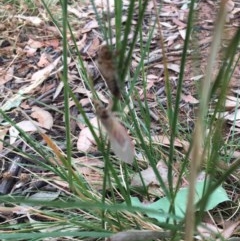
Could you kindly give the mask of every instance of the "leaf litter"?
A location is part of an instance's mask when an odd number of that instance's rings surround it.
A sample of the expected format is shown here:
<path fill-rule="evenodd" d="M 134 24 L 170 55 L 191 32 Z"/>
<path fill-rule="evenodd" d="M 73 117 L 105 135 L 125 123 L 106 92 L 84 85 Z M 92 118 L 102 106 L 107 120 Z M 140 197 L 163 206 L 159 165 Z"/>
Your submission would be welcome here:
<path fill-rule="evenodd" d="M 53 139 L 57 139 L 58 127 L 64 127 L 63 116 L 53 109 L 45 110 L 41 105 L 32 107 L 31 103 L 32 99 L 38 99 L 48 105 L 54 105 L 58 110 L 62 110 L 63 102 L 63 86 L 58 74 L 62 71 L 60 35 L 57 28 L 49 25 L 45 18 L 20 14 L 14 16 L 12 23 L 8 21 L 4 26 L 0 26 L 5 43 L 1 42 L 0 46 L 1 60 L 0 58 L 1 109 L 11 113 L 13 120 L 17 120 L 17 124 L 26 123 L 21 128 L 28 132 L 35 132 L 34 125 L 19 114 L 16 108 L 22 105 L 25 101 L 26 105 L 33 110 L 32 117 L 37 121 L 39 125 L 45 128 L 48 134 L 51 133 Z M 182 126 L 188 128 L 190 122 L 194 123 L 194 106 L 198 104 L 198 97 L 194 85 L 200 81 L 205 69 L 206 58 L 211 40 L 216 4 L 212 1 L 198 2 L 199 19 L 197 23 L 196 30 L 200 45 L 200 64 L 198 73 L 192 73 L 191 54 L 185 68 L 184 93 L 182 97 L 179 116 Z M 164 1 L 159 15 L 163 33 L 164 40 L 167 46 L 166 55 L 168 59 L 169 79 L 174 90 L 176 88 L 181 58 L 181 52 L 185 36 L 188 11 L 186 1 Z M 69 7 L 68 11 L 74 16 L 73 21 L 78 22 L 75 34 L 77 39 L 77 43 L 81 56 L 86 62 L 87 70 L 95 68 L 90 59 L 96 57 L 99 47 L 106 44 L 100 37 L 98 24 L 95 18 L 93 9 L 89 6 L 80 6 L 76 8 Z M 160 120 L 166 123 L 162 113 L 155 109 L 153 105 L 156 101 L 156 92 L 159 93 L 157 97 L 164 107 L 166 107 L 166 95 L 164 89 L 162 57 L 158 44 L 158 32 L 153 32 L 153 39 L 150 44 L 151 51 L 149 56 L 145 57 L 144 61 L 147 73 L 150 77 L 154 76 L 154 81 L 148 82 L 147 99 L 152 115 L 153 126 L 157 126 L 156 122 Z M 239 111 L 238 101 L 240 68 L 238 66 L 233 74 L 230 87 L 232 91 L 225 104 L 226 112 L 224 118 L 230 126 L 240 126 L 238 117 Z M 88 127 L 78 124 L 73 149 L 74 155 L 82 155 L 84 165 L 88 165 L 88 159 L 85 153 L 92 154 L 97 150 L 95 141 Z M 70 79 L 70 84 L 75 90 L 82 87 L 83 91 L 76 91 L 79 97 L 80 102 L 84 103 L 84 109 L 94 124 L 94 128 L 99 128 L 96 118 L 89 107 L 92 95 L 81 82 L 75 60 L 72 57 L 69 61 L 69 74 L 77 77 Z M 240 7 L 238 2 L 228 0 L 228 20 L 231 27 L 225 36 L 232 36 L 239 25 L 236 20 Z M 152 139 L 158 144 L 168 148 L 171 143 L 167 134 L 157 127 L 153 130 Z M 77 171 L 88 177 L 87 182 L 101 180 L 102 175 L 100 161 L 96 158 L 91 161 L 99 167 L 99 176 L 91 170 L 78 168 Z M 15 143 L 18 134 L 10 132 L 11 127 L 1 121 L 1 138 L 11 143 Z M 150 166 L 141 171 L 148 185 L 158 183 Z M 101 100 L 108 104 L 108 97 L 106 87 L 98 81 L 95 85 L 98 92 L 101 96 Z M 107 1 L 111 4 L 109 10 L 105 1 L 95 2 L 99 11 L 113 11 L 114 1 Z M 153 23 L 152 15 L 154 6 L 150 0 L 146 14 L 146 23 L 150 27 Z M 131 71 L 142 59 L 138 42 L 133 55 L 134 60 Z M 188 141 L 175 138 L 174 147 L 184 151 L 189 145 Z M 16 38 L 17 54 L 13 53 L 13 44 L 7 40 L 12 37 Z M 142 92 L 141 82 L 144 78 L 140 75 L 135 88 Z M 134 173 L 132 184 L 141 185 Z M 91 76 L 97 80 L 99 75 L 97 71 L 92 71 Z M 147 39 L 148 33 L 148 27 L 142 32 L 143 38 Z M 128 133 L 124 130 L 128 145 L 132 141 Z M 43 95 L 42 91 L 49 88 L 53 91 L 49 94 Z M 163 176 L 166 176 L 167 170 L 160 165 L 160 171 L 164 171 Z M 127 8 L 129 1 L 123 1 L 123 9 Z M 59 132 L 63 141 L 65 137 L 64 131 Z M 13 36 L 9 29 L 13 29 L 17 32 Z M 132 147 L 126 152 L 132 156 Z M 2 143 L 0 150 L 3 151 L 6 146 Z M 123 151 L 116 155 L 122 159 Z M 21 33 L 16 27 L 21 24 Z M 74 102 L 70 109 L 76 108 Z M 7 6 L 4 6 L 6 11 L 10 12 Z M 117 42 L 113 36 L 112 43 Z M 136 158 L 142 154 L 136 153 Z M 137 20 L 136 15 L 132 22 Z M 133 36 L 130 32 L 129 39 Z M 110 22 L 114 22 L 113 16 Z M 10 139 L 5 133 L 9 133 Z M 99 185 L 97 189 L 102 189 Z M 116 151 L 119 145 L 115 147 Z M 2 168 L 7 169 L 7 166 Z"/>

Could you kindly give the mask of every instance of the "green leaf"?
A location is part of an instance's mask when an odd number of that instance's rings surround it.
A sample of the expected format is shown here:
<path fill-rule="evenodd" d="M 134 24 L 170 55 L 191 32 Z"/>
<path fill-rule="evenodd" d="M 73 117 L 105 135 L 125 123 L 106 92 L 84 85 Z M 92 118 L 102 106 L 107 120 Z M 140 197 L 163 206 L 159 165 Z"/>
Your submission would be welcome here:
<path fill-rule="evenodd" d="M 187 204 L 188 192 L 188 188 L 181 188 L 176 195 L 174 207 L 175 207 L 175 216 L 168 214 L 169 206 L 170 208 L 170 203 L 166 196 L 153 203 L 149 204 L 145 204 L 140 202 L 138 198 L 134 197 L 131 197 L 131 201 L 133 206 L 138 207 L 149 208 L 149 212 L 145 212 L 148 217 L 157 219 L 160 222 L 165 222 L 167 217 L 170 217 L 170 221 L 172 224 L 174 220 L 179 221 L 185 217 L 185 215 Z M 207 211 L 214 208 L 215 207 L 220 203 L 224 202 L 225 201 L 229 201 L 229 199 L 225 190 L 220 186 L 211 194 L 209 198 L 207 206 L 206 205 L 205 211 Z M 195 204 L 201 199 L 204 193 L 204 187 L 209 184 L 208 183 L 203 181 L 197 183 L 195 188 L 196 192 L 195 199 Z"/>

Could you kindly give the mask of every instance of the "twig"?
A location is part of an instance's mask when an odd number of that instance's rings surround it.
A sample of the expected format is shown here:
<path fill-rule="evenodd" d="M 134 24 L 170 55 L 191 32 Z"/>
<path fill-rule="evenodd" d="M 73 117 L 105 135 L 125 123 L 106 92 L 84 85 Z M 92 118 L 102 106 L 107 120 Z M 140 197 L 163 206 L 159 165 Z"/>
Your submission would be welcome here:
<path fill-rule="evenodd" d="M 14 157 L 13 161 L 7 172 L 6 171 L 3 175 L 2 181 L 0 185 L 0 194 L 5 194 L 9 193 L 15 181 L 15 177 L 18 176 L 19 170 L 20 172 L 20 168 L 19 164 L 22 160 L 23 159 L 19 156 L 15 156 L 17 157 Z"/>

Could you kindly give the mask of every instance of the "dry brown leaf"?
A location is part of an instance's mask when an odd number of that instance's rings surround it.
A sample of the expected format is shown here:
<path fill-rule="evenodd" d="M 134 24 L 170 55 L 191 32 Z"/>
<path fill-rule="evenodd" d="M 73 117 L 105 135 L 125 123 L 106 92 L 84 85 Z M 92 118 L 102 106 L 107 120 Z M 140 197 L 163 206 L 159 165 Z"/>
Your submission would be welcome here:
<path fill-rule="evenodd" d="M 22 208 L 22 206 L 8 207 L 4 207 L 0 206 L 0 213 L 3 214 L 8 215 L 12 213 L 19 214 L 25 214 L 29 212 L 31 212 L 29 211 L 33 209 L 32 208 L 27 206 L 23 206 Z"/>
<path fill-rule="evenodd" d="M 226 5 L 227 14 L 226 18 L 226 22 L 229 22 L 231 18 L 232 19 L 234 18 L 234 14 L 233 11 L 235 7 L 235 3 L 231 0 L 227 0 Z"/>
<path fill-rule="evenodd" d="M 230 113 L 228 112 L 217 112 L 215 117 L 218 119 L 222 118 L 226 119 L 224 118 Z M 215 114 L 214 113 L 214 111 L 212 110 L 208 113 L 211 115 Z"/>
<path fill-rule="evenodd" d="M 225 104 L 225 109 L 227 110 L 231 110 L 237 106 L 237 103 L 239 106 L 239 102 L 238 104 L 237 102 L 232 100 L 226 99 Z"/>
<path fill-rule="evenodd" d="M 41 67 L 45 67 L 49 65 L 51 60 L 51 58 L 48 54 L 44 53 L 43 53 L 40 58 L 39 63 L 38 61 L 37 66 L 43 68 Z"/>
<path fill-rule="evenodd" d="M 80 173 L 85 176 L 87 175 L 91 176 L 92 174 L 97 172 L 96 167 L 100 167 L 103 168 L 104 166 L 104 162 L 97 158 L 90 158 L 86 156 L 85 156 L 83 157 L 82 157 L 75 159 L 74 163 L 76 170 Z"/>
<path fill-rule="evenodd" d="M 145 77 L 147 77 L 147 80 L 158 80 L 159 78 L 157 75 L 153 74 L 149 74 Z"/>
<path fill-rule="evenodd" d="M 171 237 L 171 236 L 170 232 L 157 231 L 147 230 L 129 230 L 121 232 L 115 234 L 108 238 L 107 239 L 106 241 L 137 241 L 154 240 L 164 240 Z"/>
<path fill-rule="evenodd" d="M 95 140 L 89 128 L 90 127 L 84 127 L 86 128 L 82 129 L 79 135 L 77 143 L 77 149 L 82 152 L 89 152 L 94 143 L 95 146 Z M 90 121 L 94 129 L 96 134 L 99 135 L 98 128 L 98 121 L 96 117 L 95 117 Z"/>
<path fill-rule="evenodd" d="M 49 76 L 51 72 L 57 65 L 61 57 L 58 57 L 55 61 L 43 69 L 40 70 L 34 73 L 31 78 L 32 82 L 33 83 L 28 86 L 25 86 L 19 90 L 17 94 L 16 94 L 12 97 L 2 106 L 2 110 L 5 111 L 6 111 L 14 107 L 16 107 L 20 105 L 22 100 L 26 97 L 24 95 L 28 94 L 37 87 L 42 84 L 43 81 Z"/>
<path fill-rule="evenodd" d="M 179 29 L 182 29 L 187 27 L 188 26 L 177 18 L 173 18 L 172 20 L 174 24 L 175 23 L 177 26 L 178 24 Z"/>
<path fill-rule="evenodd" d="M 54 100 L 58 97 L 62 90 L 64 86 L 64 84 L 62 80 L 58 85 L 55 92 L 53 96 L 53 100 Z"/>
<path fill-rule="evenodd" d="M 225 105 L 225 109 L 227 110 L 231 110 L 236 107 L 239 107 L 240 105 L 240 99 L 236 97 L 232 96 L 227 96 L 226 98 Z M 219 100 L 217 99 L 214 101 L 216 102 Z"/>
<path fill-rule="evenodd" d="M 177 33 L 172 35 L 171 35 L 168 37 L 167 37 L 165 41 L 166 41 L 168 46 L 170 46 L 174 43 L 174 39 L 175 40 L 178 38 L 179 34 Z"/>
<path fill-rule="evenodd" d="M 43 69 L 39 70 L 32 75 L 31 80 L 37 84 L 38 86 L 37 82 L 39 81 L 42 81 L 46 79 L 50 74 L 52 70 L 56 67 L 58 63 L 61 58 L 62 57 L 58 57 L 56 60 Z"/>
<path fill-rule="evenodd" d="M 176 64 L 168 63 L 167 66 L 167 68 L 174 71 L 175 72 L 179 73 L 180 71 L 180 66 Z M 162 64 L 157 64 L 153 66 L 155 67 L 153 68 L 157 68 L 164 69 L 164 65 Z"/>
<path fill-rule="evenodd" d="M 231 121 L 240 120 L 240 109 L 237 109 L 235 112 L 228 114 L 225 116 L 224 115 L 224 119 Z"/>
<path fill-rule="evenodd" d="M 83 107 L 87 106 L 90 102 L 89 98 L 82 98 L 80 101 L 80 103 L 82 106 Z"/>
<path fill-rule="evenodd" d="M 197 81 L 203 78 L 203 75 L 197 75 L 195 76 L 190 78 L 190 80 Z"/>
<path fill-rule="evenodd" d="M 6 29 L 6 25 L 2 23 L 0 23 L 0 31 L 4 31 Z"/>
<path fill-rule="evenodd" d="M 222 237 L 226 239 L 226 240 L 230 238 L 231 236 L 235 234 L 235 232 L 237 229 L 238 228 L 239 228 L 240 223 L 239 219 L 238 221 L 232 222 L 230 222 L 227 224 L 226 225 L 221 233 Z M 215 241 L 220 241 L 223 239 L 218 239 Z"/>
<path fill-rule="evenodd" d="M 69 183 L 68 182 L 63 180 L 58 177 L 60 176 L 56 176 L 53 178 L 51 178 L 51 182 L 52 182 L 58 186 L 65 190 L 68 190 L 69 188 Z"/>
<path fill-rule="evenodd" d="M 234 126 L 240 127 L 240 121 L 236 121 L 234 124 Z"/>
<path fill-rule="evenodd" d="M 152 167 L 149 167 L 145 170 L 141 171 L 141 174 L 142 178 L 141 180 L 140 175 L 137 173 L 133 175 L 131 183 L 132 186 L 143 186 L 142 179 L 144 180 L 145 185 L 148 186 L 151 184 L 152 185 L 158 185 L 159 187 L 159 182 Z M 159 173 L 159 174 L 162 178 L 164 183 L 167 184 L 168 182 L 168 168 L 164 161 L 163 162 L 162 160 L 157 163 L 156 167 Z"/>
<path fill-rule="evenodd" d="M 104 162 L 99 159 L 95 157 L 90 157 L 85 156 L 81 157 L 74 159 L 74 163 L 75 165 L 79 165 L 89 167 L 104 167 Z"/>
<path fill-rule="evenodd" d="M 42 42 L 31 39 L 29 39 L 27 45 L 28 46 L 31 48 L 36 49 L 42 48 L 44 45 L 44 43 Z"/>
<path fill-rule="evenodd" d="M 186 29 L 181 29 L 180 31 L 179 29 L 180 36 L 181 36 L 183 40 L 185 40 L 186 34 Z"/>
<path fill-rule="evenodd" d="M 19 17 L 17 18 L 22 19 L 26 21 L 26 23 L 34 26 L 38 27 L 44 24 L 43 20 L 42 20 L 38 17 L 32 16 L 28 16 L 18 15 L 15 17 Z"/>
<path fill-rule="evenodd" d="M 105 11 L 107 11 L 109 8 L 110 12 L 112 8 L 113 10 L 115 3 L 115 1 L 113 0 L 95 0 L 94 3 L 97 7 L 99 7 Z"/>
<path fill-rule="evenodd" d="M 87 12 L 81 12 L 77 10 L 77 9 L 70 6 L 68 6 L 68 12 L 72 13 L 73 14 L 80 19 L 86 18 L 89 14 L 88 10 Z"/>
<path fill-rule="evenodd" d="M 160 135 L 156 135 L 151 137 L 153 142 L 157 142 L 155 143 L 165 146 L 169 146 L 170 144 L 170 138 L 166 136 Z M 189 142 L 175 138 L 174 145 L 176 147 L 180 147 L 184 148 L 184 149 L 189 147 Z M 148 140 L 146 139 L 145 139 L 146 141 Z"/>
<path fill-rule="evenodd" d="M 240 151 L 235 151 L 232 153 L 232 157 L 235 158 L 240 158 Z"/>
<path fill-rule="evenodd" d="M 90 31 L 95 28 L 98 28 L 98 22 L 96 20 L 92 20 L 86 24 L 83 28 L 81 32 L 82 34 Z"/>
<path fill-rule="evenodd" d="M 219 228 L 215 225 L 208 223 L 200 223 L 202 224 L 197 227 L 197 229 L 198 233 L 202 235 L 200 237 L 200 235 L 196 237 L 199 240 L 209 240 L 207 239 L 212 238 L 217 236 L 215 235 L 221 233 L 222 229 Z"/>
<path fill-rule="evenodd" d="M 15 125 L 21 129 L 26 132 L 30 132 L 37 131 L 37 128 L 34 122 L 30 121 L 22 121 L 18 123 Z M 10 140 L 10 144 L 16 143 L 15 142 L 19 134 L 19 131 L 13 126 L 12 125 L 9 129 Z"/>
<path fill-rule="evenodd" d="M 59 47 L 60 44 L 59 39 L 51 39 L 43 42 L 44 44 L 44 46 L 48 47 L 49 46 L 53 47 L 55 50 L 58 46 Z"/>
<path fill-rule="evenodd" d="M 200 102 L 198 100 L 191 95 L 186 95 L 182 94 L 181 97 L 186 103 L 194 104 L 198 104 Z"/>
<path fill-rule="evenodd" d="M 13 65 L 7 69 L 7 71 L 1 68 L 0 69 L 0 85 L 4 85 L 6 83 L 12 80 L 13 78 L 14 71 L 14 67 Z"/>
<path fill-rule="evenodd" d="M 92 158 L 85 156 L 75 159 L 74 160 L 74 167 L 77 172 L 83 175 L 86 181 L 92 186 L 94 186 L 94 188 L 98 190 L 102 189 L 103 173 L 104 162 L 97 158 Z"/>
<path fill-rule="evenodd" d="M 26 55 L 27 57 L 31 57 L 35 56 L 37 49 L 38 48 L 33 48 L 29 46 L 25 46 L 23 52 L 27 54 Z"/>
<path fill-rule="evenodd" d="M 85 95 L 91 99 L 92 99 L 93 95 L 92 95 L 91 91 L 87 90 L 87 89 L 82 87 L 78 87 L 78 88 L 74 90 L 74 93 L 79 93 Z M 107 104 L 110 102 L 108 100 L 101 92 L 97 91 L 96 92 L 97 95 L 101 101 Z"/>
<path fill-rule="evenodd" d="M 28 102 L 27 101 L 23 101 L 20 106 L 22 109 L 27 110 L 25 109 L 30 109 L 31 108 Z"/>
<path fill-rule="evenodd" d="M 226 7 L 228 12 L 230 12 L 234 10 L 235 4 L 232 0 L 227 0 L 226 3 Z"/>
<path fill-rule="evenodd" d="M 51 114 L 47 111 L 37 106 L 33 106 L 32 109 L 33 113 L 32 111 L 31 117 L 36 118 L 38 122 L 40 127 L 42 127 L 49 130 L 50 129 L 52 128 L 53 124 L 53 118 Z"/>
<path fill-rule="evenodd" d="M 90 57 L 94 57 L 96 55 L 98 48 L 99 50 L 100 41 L 98 37 L 97 37 L 93 39 L 91 44 L 87 51 L 87 52 Z"/>
<path fill-rule="evenodd" d="M 234 15 L 240 12 L 240 8 L 234 8 L 232 12 L 233 16 Z"/>

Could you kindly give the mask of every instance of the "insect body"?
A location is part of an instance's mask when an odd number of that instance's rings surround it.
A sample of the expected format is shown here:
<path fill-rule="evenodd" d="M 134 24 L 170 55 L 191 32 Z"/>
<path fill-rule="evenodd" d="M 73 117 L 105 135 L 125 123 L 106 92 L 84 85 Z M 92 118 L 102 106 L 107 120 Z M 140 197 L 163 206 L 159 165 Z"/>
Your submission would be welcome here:
<path fill-rule="evenodd" d="M 109 46 L 105 45 L 101 47 L 98 53 L 97 63 L 99 70 L 104 78 L 106 82 L 109 89 L 113 95 L 119 99 L 120 99 L 121 95 L 118 78 L 117 70 L 116 66 L 116 62 L 114 59 L 114 55 L 112 51 L 110 50 Z"/>
<path fill-rule="evenodd" d="M 120 123 L 109 109 L 110 108 L 106 108 L 98 101 L 94 101 L 95 109 L 96 109 L 96 113 L 101 122 L 105 128 L 109 136 L 111 146 L 115 154 L 121 159 L 125 162 L 131 164 L 133 163 L 134 155 L 134 147 L 128 134 L 124 126 Z"/>

